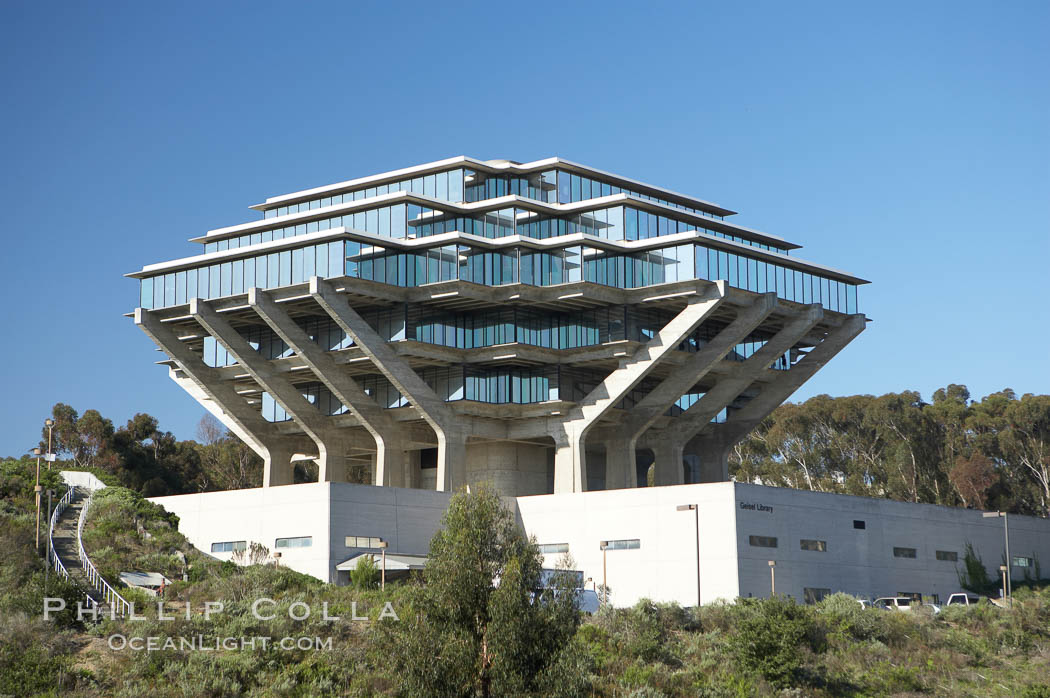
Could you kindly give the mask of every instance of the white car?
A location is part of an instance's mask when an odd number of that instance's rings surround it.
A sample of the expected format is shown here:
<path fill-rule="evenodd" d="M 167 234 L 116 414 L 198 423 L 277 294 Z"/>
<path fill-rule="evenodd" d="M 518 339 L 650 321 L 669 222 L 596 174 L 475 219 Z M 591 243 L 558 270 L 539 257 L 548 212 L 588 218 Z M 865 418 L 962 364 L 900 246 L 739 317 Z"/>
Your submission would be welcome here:
<path fill-rule="evenodd" d="M 873 607 L 884 610 L 891 610 L 910 611 L 914 603 L 912 599 L 908 597 L 882 597 L 874 600 Z"/>

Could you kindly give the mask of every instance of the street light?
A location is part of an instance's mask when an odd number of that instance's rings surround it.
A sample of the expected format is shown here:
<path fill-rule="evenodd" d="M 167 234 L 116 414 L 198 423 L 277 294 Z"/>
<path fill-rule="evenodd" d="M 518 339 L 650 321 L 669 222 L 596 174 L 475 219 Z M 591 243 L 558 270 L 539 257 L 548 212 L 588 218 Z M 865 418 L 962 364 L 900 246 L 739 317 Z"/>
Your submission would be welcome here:
<path fill-rule="evenodd" d="M 1004 588 L 1005 597 L 1009 600 L 1009 604 L 1012 609 L 1012 559 L 1010 553 L 1008 521 L 1008 513 L 1001 511 L 981 513 L 983 518 L 1003 518 L 1004 524 L 1004 535 L 1006 562 L 1005 566 L 1006 570 L 1006 574 Z"/>
<path fill-rule="evenodd" d="M 1007 597 L 1007 595 L 1008 581 L 1007 583 L 1008 575 L 1007 577 L 1008 567 L 1005 565 L 1000 565 L 999 569 L 1001 573 L 1002 581 L 1002 594 L 1005 601 Z"/>
<path fill-rule="evenodd" d="M 701 602 L 700 569 L 699 531 L 698 510 L 698 505 L 694 504 L 689 504 L 685 505 L 677 505 L 676 511 L 694 511 L 696 535 L 695 541 L 696 547 L 696 566 L 697 588 L 697 608 L 699 609 Z"/>
<path fill-rule="evenodd" d="M 775 572 L 776 562 L 772 560 L 768 560 L 768 565 L 770 570 L 771 578 L 771 597 L 775 596 Z"/>
<path fill-rule="evenodd" d="M 385 590 L 386 553 L 388 546 L 388 542 L 384 540 L 379 540 L 378 546 L 381 550 L 382 559 L 381 568 L 381 590 Z"/>
<path fill-rule="evenodd" d="M 54 458 L 52 448 L 52 434 L 54 423 L 52 419 L 49 418 L 45 420 L 45 425 L 48 430 L 48 447 L 47 451 L 48 469 L 50 472 L 52 463 Z"/>
<path fill-rule="evenodd" d="M 603 556 L 603 592 L 599 599 L 603 606 L 605 604 L 608 596 L 607 575 L 607 557 L 608 541 L 604 540 L 599 543 Z"/>
<path fill-rule="evenodd" d="M 42 486 L 40 484 L 40 463 L 41 449 L 37 447 L 33 449 L 33 454 L 36 458 L 36 483 L 34 488 L 36 503 L 36 550 L 39 555 L 40 549 L 40 522 Z"/>

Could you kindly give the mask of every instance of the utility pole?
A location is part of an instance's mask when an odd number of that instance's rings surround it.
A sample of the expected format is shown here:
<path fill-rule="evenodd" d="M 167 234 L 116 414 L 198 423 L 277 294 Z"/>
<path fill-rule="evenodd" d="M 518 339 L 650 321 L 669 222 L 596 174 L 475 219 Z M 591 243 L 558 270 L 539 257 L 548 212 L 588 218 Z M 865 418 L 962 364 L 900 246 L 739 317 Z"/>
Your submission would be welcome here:
<path fill-rule="evenodd" d="M 52 434 L 54 423 L 52 419 L 49 418 L 45 420 L 45 425 L 48 430 L 48 447 L 47 451 L 48 469 L 50 471 L 52 467 L 52 463 L 54 462 L 54 457 L 52 447 Z"/>
<path fill-rule="evenodd" d="M 771 577 L 771 597 L 775 596 L 775 572 L 776 562 L 771 560 L 768 561 Z"/>
<path fill-rule="evenodd" d="M 386 551 L 388 547 L 388 541 L 379 541 L 379 547 L 381 550 L 381 590 L 385 590 L 386 555 Z"/>
<path fill-rule="evenodd" d="M 36 483 L 34 488 L 36 503 L 36 531 L 35 536 L 36 550 L 39 555 L 40 551 L 40 522 L 42 491 L 42 487 L 40 484 L 40 463 L 41 449 L 38 447 L 33 449 L 33 453 L 36 457 Z"/>
<path fill-rule="evenodd" d="M 601 605 L 606 605 L 608 597 L 607 572 L 607 556 L 608 540 L 600 541 L 600 547 L 603 557 L 603 592 L 600 598 Z"/>

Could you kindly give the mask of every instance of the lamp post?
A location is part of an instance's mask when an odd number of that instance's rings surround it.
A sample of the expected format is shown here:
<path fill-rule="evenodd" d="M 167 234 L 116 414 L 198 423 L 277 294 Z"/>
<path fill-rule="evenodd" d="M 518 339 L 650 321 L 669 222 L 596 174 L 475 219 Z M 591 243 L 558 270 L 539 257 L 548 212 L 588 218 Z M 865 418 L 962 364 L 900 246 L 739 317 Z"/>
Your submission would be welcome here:
<path fill-rule="evenodd" d="M 38 447 L 33 449 L 33 454 L 36 458 L 36 483 L 34 488 L 36 504 L 36 532 L 35 537 L 37 554 L 40 550 L 40 524 L 41 502 L 42 487 L 40 484 L 40 463 L 41 449 Z"/>
<path fill-rule="evenodd" d="M 1008 516 L 1007 512 L 997 511 L 995 512 L 986 512 L 982 514 L 982 518 L 1002 518 L 1004 522 L 1004 540 L 1006 561 L 1005 566 L 1004 598 L 1008 600 L 1008 604 L 1012 609 L 1012 560 L 1010 552 L 1008 521 Z"/>
<path fill-rule="evenodd" d="M 700 564 L 699 535 L 698 504 L 688 504 L 686 505 L 678 505 L 675 511 L 694 511 L 695 525 L 696 565 L 697 599 L 697 608 L 699 609 L 701 602 Z"/>
<path fill-rule="evenodd" d="M 381 551 L 381 590 L 385 590 L 386 552 L 388 546 L 388 542 L 384 540 L 379 540 L 378 546 Z"/>
<path fill-rule="evenodd" d="M 599 599 L 602 605 L 606 604 L 608 595 L 607 574 L 607 555 L 608 541 L 604 540 L 599 542 L 603 557 L 603 592 Z"/>
<path fill-rule="evenodd" d="M 775 572 L 776 562 L 773 560 L 769 560 L 768 565 L 770 570 L 771 578 L 771 597 L 775 596 Z"/>
<path fill-rule="evenodd" d="M 1007 596 L 1007 575 L 1008 567 L 1005 565 L 1000 565 L 999 569 L 1001 574 L 1002 582 L 1002 593 L 1004 601 L 1006 600 Z"/>
<path fill-rule="evenodd" d="M 48 447 L 47 451 L 48 465 L 48 470 L 50 471 L 52 466 L 51 465 L 54 458 L 52 448 L 52 434 L 54 423 L 52 419 L 49 418 L 45 420 L 45 425 L 48 430 Z"/>

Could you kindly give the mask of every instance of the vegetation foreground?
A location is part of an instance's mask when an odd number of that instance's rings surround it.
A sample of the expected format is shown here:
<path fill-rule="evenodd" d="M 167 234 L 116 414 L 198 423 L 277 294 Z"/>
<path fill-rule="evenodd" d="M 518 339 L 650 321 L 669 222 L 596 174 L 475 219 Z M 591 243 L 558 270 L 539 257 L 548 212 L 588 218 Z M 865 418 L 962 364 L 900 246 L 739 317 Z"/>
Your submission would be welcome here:
<path fill-rule="evenodd" d="M 173 517 L 129 489 L 113 487 L 96 494 L 86 545 L 107 574 L 130 569 L 158 570 L 179 581 L 165 591 L 171 620 L 158 620 L 156 608 L 145 608 L 146 620 L 81 623 L 68 611 L 43 620 L 43 597 L 76 598 L 76 591 L 45 571 L 33 551 L 32 484 L 24 461 L 0 463 L 0 542 L 6 552 L 0 575 L 0 694 L 110 696 L 518 695 L 555 696 L 741 696 L 766 695 L 861 696 L 897 695 L 1050 697 L 1050 589 L 1018 590 L 1013 611 L 989 606 L 951 607 L 936 615 L 863 609 L 850 597 L 836 594 L 811 607 L 786 599 L 748 600 L 693 609 L 644 601 L 628 609 L 607 609 L 582 619 L 561 594 L 532 599 L 541 566 L 536 547 L 523 538 L 492 493 L 457 494 L 431 549 L 431 563 L 422 579 L 378 590 L 375 569 L 359 570 L 351 587 L 334 587 L 279 566 L 223 564 L 195 551 L 175 529 Z M 210 651 L 174 648 L 146 651 L 110 649 L 114 635 L 127 638 L 216 637 L 331 638 L 330 647 L 286 650 L 274 647 Z M 272 620 L 257 620 L 251 613 L 252 601 L 273 598 Z M 204 620 L 205 601 L 224 601 L 225 610 Z M 401 620 L 377 618 L 388 601 Z M 127 597 L 145 607 L 152 599 L 128 589 Z M 303 621 L 290 618 L 301 613 L 304 603 L 312 612 Z M 341 621 L 324 620 L 323 605 Z M 354 611 L 369 621 L 350 620 Z"/>

